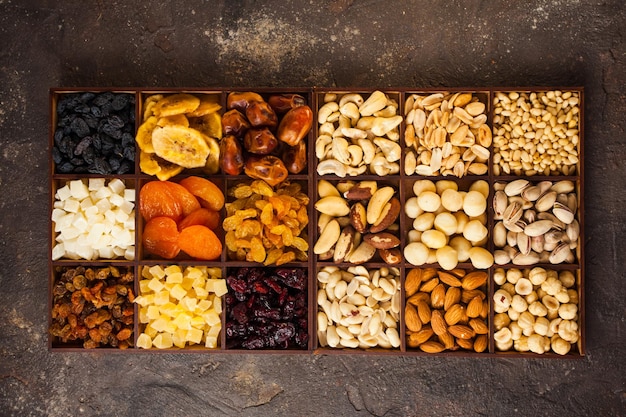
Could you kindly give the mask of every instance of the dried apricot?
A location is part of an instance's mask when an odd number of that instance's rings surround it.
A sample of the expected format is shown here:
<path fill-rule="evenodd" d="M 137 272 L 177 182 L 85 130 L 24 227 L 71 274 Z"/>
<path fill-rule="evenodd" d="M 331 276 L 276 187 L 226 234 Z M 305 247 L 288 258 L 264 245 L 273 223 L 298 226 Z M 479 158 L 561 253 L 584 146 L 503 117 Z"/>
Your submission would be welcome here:
<path fill-rule="evenodd" d="M 186 188 L 188 191 L 199 199 L 202 206 L 215 211 L 221 210 L 224 205 L 225 199 L 224 195 L 218 186 L 207 179 L 195 176 L 190 176 L 180 181 L 180 185 Z"/>
<path fill-rule="evenodd" d="M 179 231 L 187 227 L 194 225 L 203 225 L 210 228 L 212 230 L 216 230 L 220 223 L 220 213 L 215 211 L 210 210 L 205 208 L 200 208 L 190 213 L 190 214 L 185 217 L 178 223 L 178 227 Z"/>
<path fill-rule="evenodd" d="M 171 259 L 177 256 L 180 250 L 178 243 L 179 233 L 176 223 L 171 217 L 154 217 L 149 221 L 145 225 L 142 238 L 144 249 L 148 252 L 166 259 Z"/>
<path fill-rule="evenodd" d="M 203 260 L 214 260 L 219 258 L 222 252 L 222 243 L 213 231 L 207 227 L 202 225 L 192 225 L 182 230 L 179 235 L 178 240 L 178 244 L 183 251 L 192 257 Z"/>
<path fill-rule="evenodd" d="M 182 210 L 182 215 L 186 216 L 198 209 L 202 207 L 201 206 L 197 198 L 191 193 L 183 186 L 179 184 L 173 182 L 165 181 L 166 186 L 169 188 L 171 197 L 176 200 L 180 203 Z"/>
<path fill-rule="evenodd" d="M 141 188 L 139 195 L 139 209 L 141 214 L 147 222 L 154 218 L 163 216 L 171 218 L 176 222 L 181 220 L 183 216 L 183 208 L 181 202 L 171 194 L 170 188 L 165 181 L 150 181 Z"/>

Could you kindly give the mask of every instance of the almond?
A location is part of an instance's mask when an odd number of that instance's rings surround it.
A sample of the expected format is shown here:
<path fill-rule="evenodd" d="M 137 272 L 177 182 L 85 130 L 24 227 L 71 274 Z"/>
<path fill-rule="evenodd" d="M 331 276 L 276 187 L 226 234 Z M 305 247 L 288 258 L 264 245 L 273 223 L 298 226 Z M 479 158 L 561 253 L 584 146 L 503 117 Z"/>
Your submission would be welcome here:
<path fill-rule="evenodd" d="M 466 304 L 470 302 L 474 297 L 479 296 L 482 298 L 480 299 L 485 299 L 485 293 L 479 290 L 463 290 L 461 294 L 461 301 Z"/>
<path fill-rule="evenodd" d="M 418 301 L 417 306 L 417 312 L 419 316 L 422 323 L 425 324 L 431 321 L 431 311 L 429 305 L 424 301 Z"/>
<path fill-rule="evenodd" d="M 468 321 L 470 322 L 469 323 L 470 327 L 474 330 L 476 334 L 488 334 L 489 330 L 487 324 L 482 320 L 477 318 L 473 318 Z"/>
<path fill-rule="evenodd" d="M 460 302 L 461 298 L 461 292 L 460 288 L 456 287 L 450 287 L 446 292 L 446 294 L 444 300 L 444 310 L 447 311 L 451 306 Z"/>
<path fill-rule="evenodd" d="M 452 325 L 448 327 L 448 332 L 455 337 L 462 339 L 472 339 L 475 335 L 475 331 L 470 327 L 465 325 L 461 325 L 457 324 L 458 325 Z"/>
<path fill-rule="evenodd" d="M 420 288 L 421 293 L 422 292 L 431 292 L 439 283 L 439 279 L 435 277 L 426 281 L 424 281 Z"/>
<path fill-rule="evenodd" d="M 483 301 L 483 304 L 482 309 L 480 315 L 481 318 L 486 319 L 489 313 L 489 308 L 488 303 L 487 301 Z"/>
<path fill-rule="evenodd" d="M 481 297 L 480 296 L 476 296 L 471 300 L 470 301 L 467 305 L 466 313 L 469 318 L 474 318 L 479 317 L 483 307 L 483 302 Z"/>
<path fill-rule="evenodd" d="M 422 327 L 422 323 L 415 307 L 411 304 L 407 304 L 405 308 L 405 324 L 407 329 L 413 332 L 417 332 L 421 330 Z"/>
<path fill-rule="evenodd" d="M 446 292 L 445 288 L 443 284 L 439 284 L 432 290 L 431 295 L 431 306 L 434 308 L 443 308 L 444 304 L 445 296 Z"/>
<path fill-rule="evenodd" d="M 479 353 L 484 351 L 487 347 L 488 343 L 488 339 L 486 335 L 480 335 L 475 338 L 474 343 L 474 350 Z"/>
<path fill-rule="evenodd" d="M 411 269 L 407 274 L 405 280 L 405 287 L 406 297 L 410 297 L 417 292 L 421 284 L 422 280 L 422 269 Z"/>
<path fill-rule="evenodd" d="M 462 288 L 466 290 L 473 290 L 478 288 L 484 285 L 487 281 L 487 273 L 483 271 L 473 271 L 464 276 L 462 280 Z"/>
<path fill-rule="evenodd" d="M 437 270 L 434 268 L 428 268 L 422 270 L 422 279 L 424 282 L 429 280 L 432 278 L 437 277 Z"/>
<path fill-rule="evenodd" d="M 448 327 L 440 310 L 433 310 L 431 317 L 431 326 L 435 334 L 439 335 L 447 332 L 447 327 Z"/>
<path fill-rule="evenodd" d="M 462 348 L 468 350 L 473 350 L 474 342 L 472 339 L 468 339 L 456 338 L 456 343 Z"/>
<path fill-rule="evenodd" d="M 461 287 L 462 283 L 461 282 L 457 277 L 450 273 L 443 271 L 439 271 L 438 274 L 440 281 L 446 284 L 451 287 Z"/>
<path fill-rule="evenodd" d="M 448 332 L 446 332 L 438 336 L 438 338 L 440 342 L 444 345 L 445 349 L 449 350 L 453 350 L 455 347 L 455 337 Z"/>
<path fill-rule="evenodd" d="M 445 314 L 444 318 L 447 324 L 451 326 L 456 324 L 462 321 L 466 316 L 465 308 L 460 304 L 455 304 L 448 309 Z"/>
<path fill-rule="evenodd" d="M 421 350 L 427 353 L 439 353 L 443 351 L 444 350 L 444 346 L 440 343 L 432 341 L 428 341 L 418 346 Z"/>
<path fill-rule="evenodd" d="M 412 305 L 417 306 L 418 302 L 423 300 L 424 301 L 428 303 L 430 302 L 430 296 L 428 293 L 418 292 L 407 299 L 407 303 Z"/>
<path fill-rule="evenodd" d="M 407 343 L 411 347 L 416 347 L 430 339 L 434 332 L 430 326 L 424 326 L 419 332 L 411 333 L 408 337 Z"/>

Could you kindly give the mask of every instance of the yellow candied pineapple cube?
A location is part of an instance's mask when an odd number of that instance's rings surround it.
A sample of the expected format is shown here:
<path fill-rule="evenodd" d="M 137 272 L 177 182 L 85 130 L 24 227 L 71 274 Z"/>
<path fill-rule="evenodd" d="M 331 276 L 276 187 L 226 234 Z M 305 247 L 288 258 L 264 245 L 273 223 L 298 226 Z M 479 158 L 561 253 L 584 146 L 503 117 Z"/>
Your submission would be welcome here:
<path fill-rule="evenodd" d="M 199 277 L 194 279 L 192 286 L 193 289 L 202 288 L 204 288 L 206 282 L 206 278 L 204 277 Z"/>
<path fill-rule="evenodd" d="M 152 324 L 148 324 L 144 330 L 144 334 L 145 333 L 152 339 L 154 339 L 158 333 L 159 332 L 150 325 Z"/>
<path fill-rule="evenodd" d="M 183 282 L 180 284 L 184 289 L 188 291 L 192 289 L 194 280 L 188 277 L 183 277 Z"/>
<path fill-rule="evenodd" d="M 177 331 L 172 334 L 172 340 L 174 345 L 179 348 L 183 348 L 187 345 L 186 344 L 187 331 L 183 329 L 177 329 Z"/>
<path fill-rule="evenodd" d="M 221 325 L 217 325 L 210 328 L 206 333 L 205 346 L 208 348 L 216 348 L 218 339 L 221 329 Z"/>
<path fill-rule="evenodd" d="M 202 278 L 206 276 L 205 272 L 203 272 L 200 268 L 196 267 L 187 267 L 185 271 L 185 276 L 195 280 L 195 279 L 200 278 Z"/>
<path fill-rule="evenodd" d="M 173 320 L 173 324 L 179 329 L 190 330 L 191 328 L 191 321 L 192 317 L 190 314 L 186 313 L 182 313 L 178 315 L 177 315 L 175 319 Z"/>
<path fill-rule="evenodd" d="M 153 291 L 149 288 L 150 279 L 149 281 L 149 279 L 139 280 L 139 286 L 140 294 L 146 294 Z"/>
<path fill-rule="evenodd" d="M 136 344 L 137 348 L 150 349 L 152 346 L 152 338 L 145 333 L 141 333 L 138 338 Z"/>
<path fill-rule="evenodd" d="M 170 294 L 172 297 L 180 301 L 182 299 L 187 295 L 187 290 L 180 285 L 182 284 L 175 284 L 171 289 Z"/>
<path fill-rule="evenodd" d="M 217 267 L 211 267 L 207 269 L 207 274 L 212 278 L 217 279 L 221 279 L 222 277 L 222 272 L 221 268 Z"/>
<path fill-rule="evenodd" d="M 197 344 L 201 343 L 204 332 L 200 329 L 192 328 L 191 329 L 187 331 L 186 340 L 190 342 L 190 343 Z"/>
<path fill-rule="evenodd" d="M 159 307 L 155 306 L 156 305 L 151 305 L 147 307 L 147 311 L 146 315 L 149 320 L 155 320 L 159 318 L 161 314 L 160 311 Z"/>
<path fill-rule="evenodd" d="M 148 284 L 148 288 L 154 292 L 157 293 L 161 291 L 164 287 L 163 283 L 159 280 L 161 279 L 155 277 L 150 280 Z"/>
<path fill-rule="evenodd" d="M 153 341 L 153 345 L 158 348 L 161 349 L 171 348 L 173 345 L 172 337 L 170 333 L 160 333 L 155 337 Z"/>
<path fill-rule="evenodd" d="M 169 275 L 177 273 L 182 273 L 182 270 L 180 266 L 178 265 L 168 265 L 164 270 L 164 274 L 167 275 Z"/>
<path fill-rule="evenodd" d="M 166 283 L 169 284 L 179 284 L 183 282 L 183 274 L 180 272 L 176 272 L 174 273 L 168 274 L 166 278 Z"/>
<path fill-rule="evenodd" d="M 185 310 L 193 313 L 197 305 L 197 299 L 192 297 L 184 296 L 180 301 L 179 305 Z"/>
<path fill-rule="evenodd" d="M 178 306 L 172 302 L 168 301 L 168 302 L 158 307 L 161 314 L 164 315 L 171 317 L 175 317 L 179 312 Z"/>
<path fill-rule="evenodd" d="M 139 322 L 143 324 L 148 323 L 150 319 L 148 317 L 148 308 L 150 307 L 141 307 L 139 310 Z"/>
<path fill-rule="evenodd" d="M 196 314 L 200 314 L 204 312 L 210 308 L 213 303 L 210 300 L 207 299 L 199 301 L 194 312 Z"/>
<path fill-rule="evenodd" d="M 214 326 L 221 322 L 221 320 L 219 315 L 214 309 L 210 309 L 208 310 L 202 314 L 202 317 L 209 326 Z"/>
<path fill-rule="evenodd" d="M 155 266 L 149 267 L 149 272 L 151 276 L 157 278 L 157 279 L 161 279 L 166 276 L 165 275 L 165 271 L 163 269 L 160 265 L 153 265 Z"/>
<path fill-rule="evenodd" d="M 219 297 L 214 297 L 213 302 L 213 309 L 215 310 L 217 314 L 221 314 L 222 312 L 222 299 Z"/>
<path fill-rule="evenodd" d="M 164 305 L 170 301 L 170 295 L 169 291 L 165 290 L 157 292 L 154 296 L 154 304 L 158 306 Z"/>
<path fill-rule="evenodd" d="M 223 295 L 227 294 L 228 290 L 227 287 L 226 280 L 222 279 L 219 279 L 214 286 L 214 291 L 216 296 L 219 297 L 223 296 Z"/>
<path fill-rule="evenodd" d="M 201 316 L 193 316 L 190 322 L 190 324 L 192 327 L 193 328 L 203 328 L 205 325 L 205 321 L 203 317 Z"/>
<path fill-rule="evenodd" d="M 170 323 L 170 319 L 168 317 L 161 315 L 160 317 L 150 323 L 150 326 L 158 332 L 162 332 L 166 331 L 167 328 L 169 323 Z"/>
<path fill-rule="evenodd" d="M 174 333 L 177 329 L 177 325 L 172 321 L 169 321 L 166 326 L 165 331 L 166 332 L 170 333 Z"/>
<path fill-rule="evenodd" d="M 209 293 L 204 287 L 197 287 L 192 291 L 195 291 L 196 298 L 201 299 L 205 299 L 208 297 Z"/>
<path fill-rule="evenodd" d="M 148 266 L 143 266 L 141 272 L 141 277 L 146 279 L 147 280 L 151 279 L 153 277 L 150 271 L 150 267 Z"/>

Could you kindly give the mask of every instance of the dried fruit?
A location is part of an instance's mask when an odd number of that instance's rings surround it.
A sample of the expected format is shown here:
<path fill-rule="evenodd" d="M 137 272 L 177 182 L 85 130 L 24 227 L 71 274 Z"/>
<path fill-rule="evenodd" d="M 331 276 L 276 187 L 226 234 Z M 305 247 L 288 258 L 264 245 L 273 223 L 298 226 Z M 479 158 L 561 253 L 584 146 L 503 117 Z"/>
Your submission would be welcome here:
<path fill-rule="evenodd" d="M 204 207 L 214 211 L 218 211 L 222 209 L 224 205 L 225 199 L 224 195 L 219 187 L 207 179 L 195 176 L 191 176 L 181 180 L 179 184 L 185 188 L 192 194 L 200 200 L 200 204 Z"/>
<path fill-rule="evenodd" d="M 79 267 L 55 267 L 56 280 L 53 286 L 53 303 L 49 332 L 55 339 L 54 344 L 60 342 L 64 344 L 80 340 L 84 348 L 92 348 L 109 346 L 123 349 L 133 346 L 133 332 L 134 310 L 132 305 L 134 276 L 131 268 L 107 266 L 95 269 L 90 267 L 77 266 Z"/>
<path fill-rule="evenodd" d="M 231 270 L 227 278 L 229 292 L 225 297 L 227 313 L 226 330 L 227 348 L 262 349 L 305 349 L 308 344 L 308 317 L 306 289 L 307 272 L 300 268 L 282 268 L 276 269 L 254 268 L 241 268 Z"/>
<path fill-rule="evenodd" d="M 185 217 L 178 223 L 178 227 L 179 231 L 187 227 L 194 225 L 201 225 L 205 226 L 214 231 L 219 227 L 220 221 L 220 213 L 215 211 L 210 210 L 205 208 L 200 208 L 190 213 L 190 214 Z"/>
<path fill-rule="evenodd" d="M 222 252 L 222 245 L 220 240 L 212 230 L 203 225 L 192 225 L 181 230 L 180 234 L 178 236 L 178 245 L 182 251 L 194 258 L 202 260 L 215 260 L 219 258 Z"/>
<path fill-rule="evenodd" d="M 146 223 L 143 231 L 142 238 L 143 248 L 149 253 L 167 259 L 171 259 L 177 256 L 180 250 L 179 241 L 179 232 L 175 221 L 168 217 L 154 217 Z"/>
<path fill-rule="evenodd" d="M 183 216 L 183 210 L 181 202 L 176 199 L 172 194 L 172 189 L 164 182 L 156 181 L 152 181 L 145 184 L 141 189 L 139 195 L 139 210 L 144 219 L 148 221 L 155 217 L 163 216 L 168 217 L 176 222 L 181 220 Z"/>

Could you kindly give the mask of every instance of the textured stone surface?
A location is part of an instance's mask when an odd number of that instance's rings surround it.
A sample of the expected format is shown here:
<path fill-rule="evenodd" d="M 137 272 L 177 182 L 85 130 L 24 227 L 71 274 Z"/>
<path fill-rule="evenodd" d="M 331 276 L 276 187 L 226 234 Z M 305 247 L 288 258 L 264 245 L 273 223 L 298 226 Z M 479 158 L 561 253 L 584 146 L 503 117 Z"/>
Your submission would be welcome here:
<path fill-rule="evenodd" d="M 489 1 L 419 2 L 358 0 L 288 2 L 222 1 L 135 2 L 0 0 L 0 144 L 0 267 L 0 414 L 9 416 L 302 415 L 382 416 L 471 415 L 625 415 L 624 276 L 626 145 L 626 13 L 622 0 Z M 47 274 L 49 88 L 59 86 L 209 86 L 376 86 L 518 86 L 525 85 L 554 86 L 581 85 L 585 87 L 585 192 L 587 356 L 580 360 L 470 359 L 359 356 L 215 355 L 49 353 L 46 348 Z"/>

